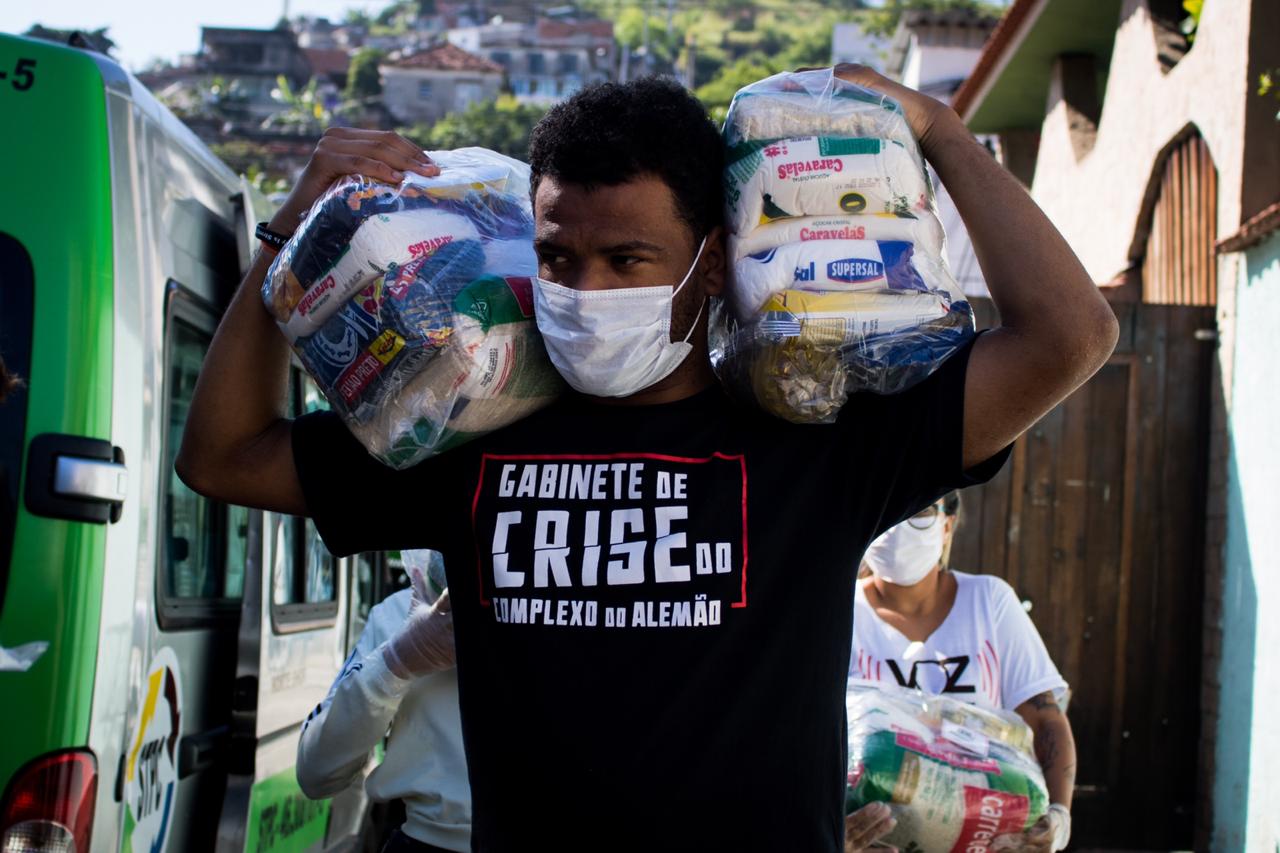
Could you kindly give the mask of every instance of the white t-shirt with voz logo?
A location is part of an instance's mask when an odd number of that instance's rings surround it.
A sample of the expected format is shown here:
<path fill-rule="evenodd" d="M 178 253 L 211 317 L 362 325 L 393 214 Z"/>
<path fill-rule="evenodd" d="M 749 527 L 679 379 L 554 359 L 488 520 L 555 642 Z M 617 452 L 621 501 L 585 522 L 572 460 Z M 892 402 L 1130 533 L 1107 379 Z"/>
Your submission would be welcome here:
<path fill-rule="evenodd" d="M 895 628 L 883 621 L 867 601 L 865 590 L 870 578 L 857 583 L 853 639 L 849 676 L 920 689 L 931 694 L 943 694 L 984 707 L 1012 711 L 1032 697 L 1051 690 L 1060 701 L 1068 686 L 1050 657 L 1040 635 L 1009 584 L 996 576 L 952 572 L 958 584 L 955 602 L 944 621 L 923 643 L 910 641 Z"/>

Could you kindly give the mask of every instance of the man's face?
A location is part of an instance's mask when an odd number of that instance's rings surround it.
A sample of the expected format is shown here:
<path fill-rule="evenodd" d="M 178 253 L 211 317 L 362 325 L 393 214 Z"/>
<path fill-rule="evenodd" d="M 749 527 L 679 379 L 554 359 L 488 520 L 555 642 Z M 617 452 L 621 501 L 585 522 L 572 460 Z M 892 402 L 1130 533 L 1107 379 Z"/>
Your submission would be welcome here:
<path fill-rule="evenodd" d="M 577 290 L 598 290 L 652 286 L 678 286 L 694 262 L 698 247 L 691 228 L 678 214 L 674 196 L 666 183 L 656 176 L 644 175 L 619 185 L 587 188 L 546 177 L 540 181 L 535 197 L 536 225 L 535 239 L 540 277 Z M 672 339 L 681 340 L 689 330 L 705 298 L 721 294 L 724 278 L 724 258 L 719 227 L 712 231 L 690 280 L 676 297 L 672 314 Z"/>

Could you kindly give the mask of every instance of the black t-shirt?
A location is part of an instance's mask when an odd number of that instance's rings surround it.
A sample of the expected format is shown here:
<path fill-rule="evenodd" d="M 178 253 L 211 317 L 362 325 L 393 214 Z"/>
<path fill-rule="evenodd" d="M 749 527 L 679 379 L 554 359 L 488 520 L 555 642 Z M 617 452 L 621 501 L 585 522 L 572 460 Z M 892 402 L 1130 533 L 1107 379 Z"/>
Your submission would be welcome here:
<path fill-rule="evenodd" d="M 454 611 L 463 730 L 473 797 L 473 849 L 484 851 L 834 851 L 843 849 L 844 701 L 857 567 L 871 538 L 949 490 L 985 480 L 998 470 L 1005 453 L 966 473 L 961 470 L 965 348 L 916 388 L 896 396 L 857 395 L 830 426 L 798 426 L 737 406 L 716 387 L 680 402 L 637 408 L 566 399 L 515 425 L 398 473 L 373 460 L 332 413 L 309 414 L 295 422 L 292 447 L 309 509 L 329 549 L 339 555 L 379 549 L 432 548 L 443 552 Z"/>

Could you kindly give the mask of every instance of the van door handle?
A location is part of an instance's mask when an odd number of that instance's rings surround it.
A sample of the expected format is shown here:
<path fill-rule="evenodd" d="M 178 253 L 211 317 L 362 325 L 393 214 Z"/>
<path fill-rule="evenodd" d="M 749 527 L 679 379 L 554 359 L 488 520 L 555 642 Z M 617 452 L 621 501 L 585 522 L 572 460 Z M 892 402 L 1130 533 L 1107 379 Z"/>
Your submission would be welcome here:
<path fill-rule="evenodd" d="M 35 515 L 70 520 L 98 523 L 117 522 L 120 518 L 126 494 L 127 476 L 123 451 L 107 441 L 79 436 L 45 433 L 32 439 L 28 448 L 26 486 L 24 497 L 28 511 Z"/>
<path fill-rule="evenodd" d="M 127 494 L 127 468 L 121 463 L 67 456 L 58 456 L 55 460 L 54 483 L 53 491 L 57 496 L 122 504 Z"/>
<path fill-rule="evenodd" d="M 182 779 L 211 767 L 225 756 L 225 745 L 230 733 L 229 726 L 223 725 L 201 733 L 183 736 L 179 746 L 178 778 Z"/>

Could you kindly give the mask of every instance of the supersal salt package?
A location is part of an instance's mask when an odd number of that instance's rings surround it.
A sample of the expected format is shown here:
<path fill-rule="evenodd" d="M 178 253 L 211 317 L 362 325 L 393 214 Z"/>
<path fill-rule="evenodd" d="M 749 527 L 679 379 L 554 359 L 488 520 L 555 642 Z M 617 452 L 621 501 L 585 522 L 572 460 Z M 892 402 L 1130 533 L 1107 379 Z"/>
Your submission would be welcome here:
<path fill-rule="evenodd" d="M 544 349 L 533 316 L 532 279 L 537 273 L 527 165 L 482 148 L 427 152 L 442 170 L 430 179 L 410 173 L 396 186 L 354 175 L 336 182 L 317 202 L 270 267 L 262 291 L 263 300 L 303 366 L 360 442 L 383 463 L 401 469 L 532 413 L 557 397 L 564 388 Z"/>
<path fill-rule="evenodd" d="M 791 422 L 832 423 L 851 392 L 899 393 L 925 378 L 974 335 L 972 309 L 945 265 L 943 233 L 921 152 L 899 105 L 888 97 L 840 79 L 826 69 L 774 75 L 741 89 L 733 99 L 723 130 L 726 152 L 725 185 L 731 273 L 727 295 L 714 306 L 711 339 L 713 366 L 730 391 Z"/>

